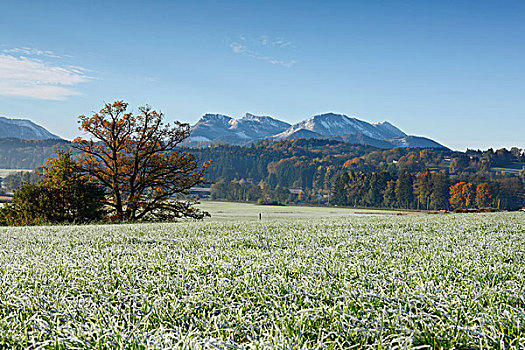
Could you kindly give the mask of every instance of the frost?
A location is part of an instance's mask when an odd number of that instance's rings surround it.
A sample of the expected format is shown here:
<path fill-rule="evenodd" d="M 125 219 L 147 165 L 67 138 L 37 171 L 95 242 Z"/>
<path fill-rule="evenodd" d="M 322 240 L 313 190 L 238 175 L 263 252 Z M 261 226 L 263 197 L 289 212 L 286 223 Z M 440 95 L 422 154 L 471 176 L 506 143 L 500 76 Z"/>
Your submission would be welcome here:
<path fill-rule="evenodd" d="M 312 212 L 314 217 L 265 218 L 262 222 L 242 220 L 140 224 L 0 228 L 0 341 L 7 348 L 153 348 L 329 349 L 453 348 L 460 349 L 520 349 L 524 348 L 525 225 L 522 213 L 373 216 L 323 217 Z"/>

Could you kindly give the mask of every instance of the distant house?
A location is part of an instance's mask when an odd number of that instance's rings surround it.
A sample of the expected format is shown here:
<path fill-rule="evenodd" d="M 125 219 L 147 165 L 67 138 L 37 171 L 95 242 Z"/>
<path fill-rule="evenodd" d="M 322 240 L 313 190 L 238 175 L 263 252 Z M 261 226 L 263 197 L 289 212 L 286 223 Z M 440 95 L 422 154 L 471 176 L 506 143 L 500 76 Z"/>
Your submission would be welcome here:
<path fill-rule="evenodd" d="M 291 188 L 289 189 L 288 189 L 291 194 L 298 195 L 303 193 L 303 190 L 300 188 Z"/>
<path fill-rule="evenodd" d="M 189 190 L 189 196 L 192 198 L 210 198 L 211 196 L 211 188 L 207 187 L 191 187 Z"/>

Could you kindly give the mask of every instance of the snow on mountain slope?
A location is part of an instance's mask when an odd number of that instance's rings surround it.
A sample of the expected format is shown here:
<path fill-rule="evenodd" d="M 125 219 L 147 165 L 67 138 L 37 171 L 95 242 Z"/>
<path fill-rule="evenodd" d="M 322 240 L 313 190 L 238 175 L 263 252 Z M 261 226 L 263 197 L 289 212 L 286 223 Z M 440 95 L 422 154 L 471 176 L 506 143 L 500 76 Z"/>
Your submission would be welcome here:
<path fill-rule="evenodd" d="M 314 116 L 294 125 L 276 119 L 269 116 L 259 116 L 247 113 L 243 117 L 238 119 L 220 114 L 204 114 L 192 128 L 188 144 L 208 144 L 221 142 L 239 145 L 247 145 L 258 140 L 264 139 L 285 140 L 303 138 L 333 139 L 351 143 L 370 145 L 383 148 L 396 147 L 445 147 L 440 144 L 428 138 L 408 135 L 387 121 L 372 124 L 343 114 L 327 113 Z M 17 138 L 29 140 L 59 139 L 61 138 L 51 133 L 41 126 L 36 124 L 29 120 L 0 117 L 0 138 Z"/>
<path fill-rule="evenodd" d="M 371 124 L 377 129 L 377 130 L 381 132 L 383 136 L 387 139 L 398 138 L 406 137 L 407 135 L 402 131 L 390 123 L 386 121 L 382 121 L 384 122 L 379 122 Z"/>
<path fill-rule="evenodd" d="M 60 139 L 61 138 L 51 133 L 41 126 L 36 124 L 29 120 L 23 119 L 12 119 L 4 117 L 0 117 L 0 138 L 16 138 L 28 140 Z"/>
<path fill-rule="evenodd" d="M 202 142 L 205 141 L 211 141 L 217 137 L 225 134 L 229 134 L 228 130 L 230 126 L 229 122 L 232 118 L 231 117 L 219 114 L 204 114 L 199 120 L 196 124 L 191 127 L 191 131 L 190 138 L 194 141 Z"/>
<path fill-rule="evenodd" d="M 305 139 L 316 138 L 322 138 L 326 137 L 316 132 L 306 129 L 298 129 L 296 130 L 290 131 L 288 130 L 284 132 L 278 134 L 273 137 L 274 139 L 279 140 L 287 140 L 303 138 Z"/>
<path fill-rule="evenodd" d="M 219 128 L 225 128 L 225 129 L 229 128 L 230 124 L 229 124 L 232 119 L 231 117 L 225 115 L 217 114 L 204 114 L 200 119 L 193 127 L 194 128 L 205 127 L 212 128 L 210 127 Z"/>
<path fill-rule="evenodd" d="M 418 147 L 423 148 L 438 147 L 444 147 L 444 146 L 435 141 L 425 137 L 413 136 L 408 135 L 401 138 L 395 138 L 388 141 L 395 147 Z"/>
<path fill-rule="evenodd" d="M 230 120 L 230 130 L 237 130 L 254 139 L 269 137 L 284 130 L 291 125 L 268 116 L 258 116 L 248 113 L 246 113 L 242 118 Z"/>
<path fill-rule="evenodd" d="M 324 136 L 350 134 L 363 134 L 369 137 L 382 140 L 387 139 L 382 133 L 381 130 L 366 122 L 340 114 L 330 113 L 317 115 L 299 123 L 293 125 L 282 133 L 275 136 L 278 138 L 286 138 L 290 135 L 299 130 L 304 129 L 312 131 Z"/>
<path fill-rule="evenodd" d="M 190 136 L 190 143 L 208 143 L 224 142 L 239 145 L 246 145 L 257 140 L 268 138 L 276 140 L 286 140 L 302 138 L 313 138 L 341 140 L 345 142 L 370 145 L 383 148 L 402 147 L 444 147 L 438 143 L 427 138 L 410 136 L 405 133 L 387 121 L 379 122 L 374 124 L 341 114 L 331 113 L 316 115 L 294 125 L 266 116 L 258 116 L 247 113 L 241 118 L 237 119 L 218 114 L 205 114 L 192 128 L 192 132 Z"/>
<path fill-rule="evenodd" d="M 229 140 L 228 136 L 233 143 L 238 144 L 247 141 L 258 139 L 267 138 L 288 128 L 291 125 L 268 116 L 256 116 L 247 112 L 242 118 L 236 119 L 228 116 L 217 114 L 205 114 L 192 128 L 190 140 L 195 142 L 204 141 L 218 141 Z"/>

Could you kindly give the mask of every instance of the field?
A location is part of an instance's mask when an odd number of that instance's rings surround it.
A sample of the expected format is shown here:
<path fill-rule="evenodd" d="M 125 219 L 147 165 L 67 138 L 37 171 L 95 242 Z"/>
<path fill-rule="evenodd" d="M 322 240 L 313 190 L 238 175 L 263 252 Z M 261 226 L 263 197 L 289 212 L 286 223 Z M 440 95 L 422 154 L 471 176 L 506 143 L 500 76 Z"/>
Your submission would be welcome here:
<path fill-rule="evenodd" d="M 215 349 L 258 348 L 287 349 L 326 348 L 483 348 L 516 349 L 525 347 L 525 213 L 418 215 L 329 215 L 322 214 L 284 215 L 262 221 L 224 216 L 197 222 L 154 224 L 12 228 L 0 228 L 0 348 L 206 348 Z"/>
<path fill-rule="evenodd" d="M 4 178 L 11 174 L 25 171 L 29 172 L 34 170 L 33 169 L 29 170 L 30 169 L 8 169 L 0 168 L 0 178 Z"/>
<path fill-rule="evenodd" d="M 288 206 L 259 205 L 253 204 L 229 202 L 202 201 L 198 206 L 198 208 L 211 213 L 211 219 L 206 220 L 211 221 L 255 221 L 259 220 L 259 214 L 261 214 L 261 218 L 266 221 L 308 218 L 336 217 L 353 216 L 357 214 L 370 215 L 374 214 L 383 215 L 408 214 L 415 214 L 415 211 L 390 210 L 382 210 L 369 208 L 365 209 L 340 207 Z"/>

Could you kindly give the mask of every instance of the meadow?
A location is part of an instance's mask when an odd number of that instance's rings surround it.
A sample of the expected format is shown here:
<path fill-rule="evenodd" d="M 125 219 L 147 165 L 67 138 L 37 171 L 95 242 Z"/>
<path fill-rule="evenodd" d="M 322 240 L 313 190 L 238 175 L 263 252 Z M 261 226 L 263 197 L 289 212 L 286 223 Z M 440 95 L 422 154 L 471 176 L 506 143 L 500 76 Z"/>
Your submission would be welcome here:
<path fill-rule="evenodd" d="M 0 348 L 134 348 L 285 349 L 400 348 L 517 349 L 525 347 L 525 213 L 410 215 L 349 215 L 345 210 L 300 214 L 294 209 L 281 208 L 282 215 L 265 215 L 261 221 L 252 218 L 261 208 L 232 206 L 251 214 L 236 218 L 218 203 L 208 203 L 218 214 L 202 222 L 188 222 L 149 224 L 0 228 Z"/>
<path fill-rule="evenodd" d="M 303 206 L 298 205 L 290 206 L 268 205 L 261 205 L 249 203 L 237 202 L 203 201 L 196 206 L 200 209 L 209 212 L 212 217 L 205 220 L 210 221 L 258 221 L 261 213 L 261 219 L 267 221 L 312 218 L 340 217 L 360 215 L 387 215 L 418 214 L 419 212 L 413 211 L 392 209 L 388 210 L 369 208 L 358 208 L 329 206 L 311 206 L 307 205 Z"/>

